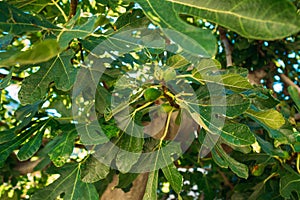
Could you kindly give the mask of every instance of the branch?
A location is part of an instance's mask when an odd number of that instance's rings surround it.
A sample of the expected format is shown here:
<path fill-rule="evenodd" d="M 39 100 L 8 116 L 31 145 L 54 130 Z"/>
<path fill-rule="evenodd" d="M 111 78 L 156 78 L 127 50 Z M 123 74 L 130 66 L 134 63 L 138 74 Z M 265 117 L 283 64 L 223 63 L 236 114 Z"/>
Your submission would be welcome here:
<path fill-rule="evenodd" d="M 139 200 L 143 199 L 143 198 L 147 184 L 148 178 L 149 173 L 141 173 L 143 174 L 139 174 L 137 178 L 132 182 L 132 186 L 128 192 L 124 192 L 121 188 L 116 188 L 116 187 L 118 184 L 119 180 L 117 175 L 114 175 L 112 182 L 108 185 L 106 189 L 100 198 L 102 200 L 109 200 L 113 199 L 124 200 Z"/>
<path fill-rule="evenodd" d="M 234 189 L 234 186 L 233 185 L 226 176 L 220 169 L 217 169 L 218 173 L 220 174 L 224 181 L 224 185 L 227 186 L 232 190 Z"/>
<path fill-rule="evenodd" d="M 296 88 L 300 96 L 300 87 L 294 83 L 291 79 L 284 74 L 279 74 L 280 79 L 281 77 L 282 82 L 288 86 L 292 86 Z"/>
<path fill-rule="evenodd" d="M 11 79 L 17 81 L 23 81 L 24 78 L 14 76 L 13 75 Z M 4 74 L 0 74 L 0 79 L 2 79 L 6 77 L 8 75 Z"/>
<path fill-rule="evenodd" d="M 231 66 L 233 65 L 232 60 L 232 48 L 227 37 L 226 36 L 226 31 L 221 27 L 219 27 L 218 30 L 219 30 L 220 38 L 224 46 L 225 51 L 226 55 L 226 59 L 227 67 Z"/>
<path fill-rule="evenodd" d="M 17 171 L 22 175 L 26 175 L 28 173 L 33 173 L 35 171 L 35 167 L 43 160 L 39 159 L 34 161 L 27 160 L 29 161 L 24 161 L 22 162 L 18 161 L 16 166 L 13 169 Z"/>
<path fill-rule="evenodd" d="M 52 2 L 57 8 L 61 13 L 65 21 L 69 20 L 68 19 L 64 11 L 58 4 L 55 0 L 52 0 Z"/>
<path fill-rule="evenodd" d="M 78 4 L 78 0 L 71 0 L 70 7 L 70 9 L 68 19 L 69 21 L 76 13 L 77 6 Z"/>

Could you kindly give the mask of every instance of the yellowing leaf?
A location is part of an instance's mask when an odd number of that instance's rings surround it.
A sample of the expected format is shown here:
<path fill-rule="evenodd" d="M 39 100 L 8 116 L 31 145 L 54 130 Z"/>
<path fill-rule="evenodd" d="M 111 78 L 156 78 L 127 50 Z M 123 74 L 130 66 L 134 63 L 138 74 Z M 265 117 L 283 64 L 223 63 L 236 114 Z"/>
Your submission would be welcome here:
<path fill-rule="evenodd" d="M 271 109 L 263 111 L 259 111 L 257 112 L 250 109 L 246 111 L 246 115 L 247 114 L 252 118 L 266 125 L 271 128 L 275 129 L 279 129 L 283 124 L 284 126 L 285 121 L 284 117 L 277 111 L 273 109 Z"/>

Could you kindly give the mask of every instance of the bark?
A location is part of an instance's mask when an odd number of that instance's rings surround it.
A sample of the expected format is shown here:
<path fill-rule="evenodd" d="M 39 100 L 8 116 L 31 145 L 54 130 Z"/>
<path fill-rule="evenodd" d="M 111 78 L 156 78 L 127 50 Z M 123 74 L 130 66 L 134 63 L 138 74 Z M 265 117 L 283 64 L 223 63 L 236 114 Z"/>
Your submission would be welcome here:
<path fill-rule="evenodd" d="M 249 80 L 252 85 L 261 85 L 261 81 L 267 74 L 264 69 L 260 69 L 253 71 L 249 72 L 248 77 Z"/>
<path fill-rule="evenodd" d="M 226 35 L 226 31 L 221 27 L 220 28 L 219 26 L 218 31 L 219 29 L 220 39 L 223 44 L 226 56 L 226 60 L 227 66 L 228 67 L 233 65 L 232 58 L 232 46 L 230 44 L 228 39 Z"/>
<path fill-rule="evenodd" d="M 291 79 L 284 74 L 279 74 L 280 77 L 282 81 L 286 86 L 286 87 L 291 86 L 295 87 L 297 90 L 300 96 L 300 87 L 294 83 Z"/>
<path fill-rule="evenodd" d="M 144 195 L 148 178 L 148 173 L 142 173 L 135 179 L 131 188 L 130 191 L 129 191 L 125 193 L 122 189 L 114 187 L 118 185 L 118 177 L 116 174 L 113 178 L 112 182 L 110 183 L 101 197 L 100 200 L 142 200 Z"/>
<path fill-rule="evenodd" d="M 70 7 L 70 9 L 68 19 L 69 21 L 76 13 L 78 2 L 78 0 L 71 0 Z"/>

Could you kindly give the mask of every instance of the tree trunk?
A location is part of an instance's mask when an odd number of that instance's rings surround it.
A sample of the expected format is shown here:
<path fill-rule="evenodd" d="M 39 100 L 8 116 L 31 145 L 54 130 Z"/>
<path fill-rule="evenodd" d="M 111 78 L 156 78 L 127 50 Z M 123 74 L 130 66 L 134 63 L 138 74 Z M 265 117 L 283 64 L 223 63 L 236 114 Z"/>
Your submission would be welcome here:
<path fill-rule="evenodd" d="M 123 190 L 119 188 L 116 188 L 114 187 L 118 185 L 118 175 L 114 175 L 112 182 L 110 183 L 101 197 L 100 200 L 142 200 L 145 192 L 145 190 L 147 183 L 148 177 L 148 173 L 141 173 L 133 182 L 133 184 L 130 190 L 130 191 L 125 193 Z"/>

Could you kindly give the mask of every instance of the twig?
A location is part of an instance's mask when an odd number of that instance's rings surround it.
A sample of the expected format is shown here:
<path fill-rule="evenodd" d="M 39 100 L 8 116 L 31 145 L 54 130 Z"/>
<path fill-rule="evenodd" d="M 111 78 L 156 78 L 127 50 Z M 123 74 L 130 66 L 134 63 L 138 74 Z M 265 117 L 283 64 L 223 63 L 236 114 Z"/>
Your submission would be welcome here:
<path fill-rule="evenodd" d="M 296 88 L 300 96 L 300 87 L 294 83 L 291 79 L 284 74 L 278 74 L 282 81 L 284 83 L 288 86 L 292 86 Z"/>
<path fill-rule="evenodd" d="M 52 2 L 62 14 L 62 15 L 66 22 L 68 19 L 68 18 L 63 10 L 57 3 L 55 0 L 52 0 Z"/>
<path fill-rule="evenodd" d="M 23 81 L 24 78 L 14 76 L 13 75 L 11 79 L 17 81 Z M 8 75 L 4 74 L 0 74 L 0 79 L 2 79 L 6 77 Z"/>
<path fill-rule="evenodd" d="M 70 9 L 68 19 L 69 21 L 76 13 L 77 6 L 78 4 L 78 0 L 71 0 L 70 7 Z"/>
<path fill-rule="evenodd" d="M 224 185 L 227 186 L 232 190 L 234 189 L 234 187 L 230 181 L 228 179 L 224 173 L 219 169 L 217 169 L 218 172 L 222 177 L 224 181 Z"/>
<path fill-rule="evenodd" d="M 227 37 L 226 36 L 226 31 L 221 27 L 219 27 L 218 30 L 219 30 L 220 38 L 224 46 L 225 51 L 226 55 L 226 59 L 227 67 L 231 66 L 233 65 L 232 60 L 232 48 Z"/>

